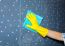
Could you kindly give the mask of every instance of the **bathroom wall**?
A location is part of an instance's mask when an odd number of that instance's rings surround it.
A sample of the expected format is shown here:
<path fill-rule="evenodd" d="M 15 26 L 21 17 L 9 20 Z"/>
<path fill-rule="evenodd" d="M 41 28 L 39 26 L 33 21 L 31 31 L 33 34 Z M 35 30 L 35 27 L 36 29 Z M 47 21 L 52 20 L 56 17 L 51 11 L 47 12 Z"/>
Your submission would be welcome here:
<path fill-rule="evenodd" d="M 62 32 L 64 33 L 65 31 L 65 20 L 64 22 L 65 18 L 65 0 L 0 0 L 0 46 L 64 46 L 64 43 L 47 37 L 44 38 L 42 37 L 38 34 L 34 32 L 32 32 L 24 28 L 23 28 L 22 24 L 23 26 L 24 19 L 26 15 L 27 11 L 27 10 L 31 10 L 32 11 L 36 14 L 42 17 L 43 17 L 43 19 L 41 23 L 41 26 L 48 28 L 55 31 Z"/>

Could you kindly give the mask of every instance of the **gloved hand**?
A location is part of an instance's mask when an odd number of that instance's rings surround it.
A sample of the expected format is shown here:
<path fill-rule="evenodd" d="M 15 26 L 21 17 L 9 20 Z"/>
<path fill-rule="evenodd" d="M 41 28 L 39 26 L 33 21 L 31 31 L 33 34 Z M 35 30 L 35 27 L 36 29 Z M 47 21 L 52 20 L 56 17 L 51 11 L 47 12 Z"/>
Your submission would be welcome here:
<path fill-rule="evenodd" d="M 36 16 L 34 13 L 31 13 L 25 17 L 30 21 L 32 25 L 26 25 L 27 27 L 32 29 L 39 33 L 41 36 L 45 37 L 48 33 L 48 29 L 43 27 L 39 25 L 37 21 Z"/>

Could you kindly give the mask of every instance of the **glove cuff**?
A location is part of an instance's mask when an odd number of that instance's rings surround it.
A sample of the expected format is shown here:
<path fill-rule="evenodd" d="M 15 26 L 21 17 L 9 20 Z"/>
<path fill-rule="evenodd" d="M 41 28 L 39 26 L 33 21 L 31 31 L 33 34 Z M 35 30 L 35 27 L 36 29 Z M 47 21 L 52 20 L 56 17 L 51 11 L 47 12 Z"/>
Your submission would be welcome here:
<path fill-rule="evenodd" d="M 41 26 L 39 26 L 39 29 L 38 27 L 37 31 L 40 35 L 44 37 L 47 36 L 48 32 L 48 29 Z"/>

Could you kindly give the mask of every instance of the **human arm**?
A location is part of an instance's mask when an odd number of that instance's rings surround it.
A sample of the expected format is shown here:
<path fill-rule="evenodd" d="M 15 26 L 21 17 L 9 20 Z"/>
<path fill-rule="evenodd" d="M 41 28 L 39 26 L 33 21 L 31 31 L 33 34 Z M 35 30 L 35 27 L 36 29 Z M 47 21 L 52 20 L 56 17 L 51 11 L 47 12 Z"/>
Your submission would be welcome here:
<path fill-rule="evenodd" d="M 52 30 L 48 30 L 48 32 L 47 36 L 54 39 L 58 40 L 63 41 L 62 33 Z"/>

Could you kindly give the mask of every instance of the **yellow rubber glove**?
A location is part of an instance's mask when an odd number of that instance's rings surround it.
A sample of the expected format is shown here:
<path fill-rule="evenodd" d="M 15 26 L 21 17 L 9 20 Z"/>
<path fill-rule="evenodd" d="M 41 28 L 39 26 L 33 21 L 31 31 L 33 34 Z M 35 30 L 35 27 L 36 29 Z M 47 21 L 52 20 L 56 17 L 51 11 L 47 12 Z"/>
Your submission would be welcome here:
<path fill-rule="evenodd" d="M 26 18 L 30 21 L 32 25 L 26 25 L 27 27 L 32 29 L 39 33 L 41 36 L 45 37 L 48 33 L 48 29 L 43 27 L 39 25 L 37 21 L 36 16 L 34 13 L 31 13 L 27 15 Z"/>

